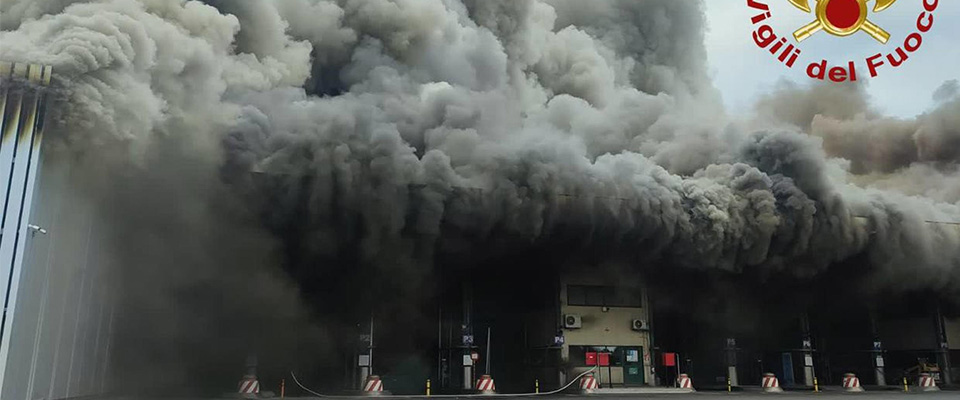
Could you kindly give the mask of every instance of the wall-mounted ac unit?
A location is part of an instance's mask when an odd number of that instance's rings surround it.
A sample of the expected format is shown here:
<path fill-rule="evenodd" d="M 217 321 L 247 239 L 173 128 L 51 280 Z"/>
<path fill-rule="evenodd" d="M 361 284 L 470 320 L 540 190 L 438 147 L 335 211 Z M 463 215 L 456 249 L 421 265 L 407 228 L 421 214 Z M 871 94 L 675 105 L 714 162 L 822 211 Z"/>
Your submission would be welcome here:
<path fill-rule="evenodd" d="M 638 331 L 649 330 L 647 322 L 641 319 L 633 319 L 631 325 L 631 329 L 635 331 Z"/>
<path fill-rule="evenodd" d="M 565 314 L 563 317 L 563 324 L 564 328 L 571 329 L 577 329 L 582 327 L 582 320 L 581 315 L 577 314 Z"/>

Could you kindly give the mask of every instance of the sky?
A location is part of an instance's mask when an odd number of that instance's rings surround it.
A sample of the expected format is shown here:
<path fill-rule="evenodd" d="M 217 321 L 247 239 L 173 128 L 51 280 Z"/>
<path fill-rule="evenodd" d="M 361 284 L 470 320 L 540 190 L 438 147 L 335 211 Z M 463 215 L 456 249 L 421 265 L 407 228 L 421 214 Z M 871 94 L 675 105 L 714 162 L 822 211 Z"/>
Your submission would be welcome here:
<path fill-rule="evenodd" d="M 870 78 L 864 60 L 873 54 L 894 52 L 907 36 L 916 31 L 916 22 L 923 8 L 923 0 L 899 0 L 882 13 L 872 13 L 873 0 L 869 1 L 869 20 L 888 31 L 893 36 L 885 46 L 863 32 L 841 38 L 821 31 L 800 44 L 802 54 L 793 68 L 787 68 L 772 55 L 755 44 L 752 35 L 756 27 L 768 22 L 778 36 L 786 36 L 790 43 L 797 44 L 791 35 L 796 29 L 813 21 L 815 17 L 794 7 L 786 0 L 758 0 L 769 5 L 772 17 L 755 26 L 749 18 L 759 13 L 747 6 L 747 0 L 706 0 L 706 11 L 708 26 L 706 41 L 711 73 L 729 111 L 733 114 L 748 113 L 757 97 L 784 80 L 804 85 L 817 82 L 806 75 L 806 68 L 811 62 L 825 59 L 835 65 L 856 60 L 859 80 L 865 80 L 874 105 L 886 115 L 907 118 L 923 113 L 934 105 L 933 92 L 946 81 L 960 78 L 960 0 L 940 0 L 934 15 L 934 27 L 923 35 L 922 47 L 911 54 L 907 62 L 897 68 L 882 66 L 876 78 Z M 818 0 L 809 0 L 812 8 Z"/>

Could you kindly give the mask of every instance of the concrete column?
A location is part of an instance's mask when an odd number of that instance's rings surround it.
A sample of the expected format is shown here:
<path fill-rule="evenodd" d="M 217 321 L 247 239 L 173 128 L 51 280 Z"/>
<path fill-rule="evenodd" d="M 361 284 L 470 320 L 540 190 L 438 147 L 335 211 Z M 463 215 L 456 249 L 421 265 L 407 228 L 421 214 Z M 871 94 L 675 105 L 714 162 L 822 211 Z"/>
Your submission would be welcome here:
<path fill-rule="evenodd" d="M 250 354 L 246 359 L 245 365 L 246 369 L 246 375 L 256 376 L 257 372 L 257 365 L 258 363 L 256 354 Z"/>
<path fill-rule="evenodd" d="M 874 343 L 874 367 L 876 382 L 878 386 L 886 386 L 885 375 L 885 363 L 882 351 L 882 344 L 878 339 Z"/>
<path fill-rule="evenodd" d="M 879 336 L 879 321 L 875 309 L 870 309 L 869 314 L 872 334 L 874 338 L 872 350 L 873 354 L 873 362 L 876 384 L 879 386 L 886 386 L 885 375 L 885 363 L 882 346 L 882 342 Z"/>
<path fill-rule="evenodd" d="M 360 367 L 359 377 L 358 388 L 363 391 L 363 388 L 368 376 L 370 375 L 369 371 L 369 367 L 365 366 Z"/>
<path fill-rule="evenodd" d="M 952 385 L 952 372 L 950 363 L 949 350 L 943 318 L 939 301 L 937 301 L 936 308 L 936 316 L 937 339 L 938 347 L 937 352 L 938 364 L 940 367 L 942 384 L 947 385 Z"/>
<path fill-rule="evenodd" d="M 731 386 L 739 386 L 737 370 L 737 355 L 736 338 L 726 338 L 726 356 L 728 368 L 727 374 Z"/>
<path fill-rule="evenodd" d="M 812 337 L 810 331 L 809 316 L 805 311 L 801 317 L 801 326 L 803 333 L 802 350 L 803 348 L 804 382 L 804 386 L 813 386 L 815 373 L 813 359 Z"/>
<path fill-rule="evenodd" d="M 473 388 L 472 381 L 472 366 L 464 365 L 463 376 L 463 389 L 467 390 L 471 390 Z M 465 356 L 469 358 L 469 355 Z"/>
<path fill-rule="evenodd" d="M 474 367 L 471 358 L 471 350 L 473 343 L 472 314 L 472 288 L 468 282 L 463 282 L 463 322 L 461 327 L 463 352 L 462 362 L 463 366 L 463 382 L 462 389 L 469 390 L 473 388 Z"/>
<path fill-rule="evenodd" d="M 737 372 L 736 366 L 728 366 L 728 377 L 730 381 L 730 385 L 733 386 L 739 386 Z"/>
<path fill-rule="evenodd" d="M 565 365 L 569 360 L 569 345 L 563 343 L 560 350 L 560 361 L 559 365 Z M 559 374 L 559 384 L 561 387 L 566 384 L 568 379 L 567 370 L 562 367 L 558 368 Z"/>
<path fill-rule="evenodd" d="M 372 368 L 374 343 L 373 330 L 373 316 L 371 315 L 369 323 L 369 329 L 364 333 L 360 333 L 358 337 L 356 364 L 358 374 L 357 375 L 358 379 L 357 386 L 359 390 L 363 389 L 368 376 L 374 374 Z M 362 329 L 362 325 L 358 323 L 358 328 Z"/>
<path fill-rule="evenodd" d="M 813 386 L 814 373 L 814 369 L 812 365 L 809 366 L 805 365 L 804 368 L 804 380 L 805 386 Z M 812 364 L 812 353 L 804 353 L 805 364 Z"/>

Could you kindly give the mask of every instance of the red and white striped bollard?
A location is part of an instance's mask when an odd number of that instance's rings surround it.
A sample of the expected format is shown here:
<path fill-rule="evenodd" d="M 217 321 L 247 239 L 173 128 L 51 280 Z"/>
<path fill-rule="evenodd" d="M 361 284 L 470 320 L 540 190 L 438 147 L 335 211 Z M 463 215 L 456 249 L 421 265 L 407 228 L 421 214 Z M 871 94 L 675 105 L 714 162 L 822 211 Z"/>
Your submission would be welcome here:
<path fill-rule="evenodd" d="M 364 385 L 363 390 L 363 394 L 369 396 L 378 396 L 382 394 L 383 390 L 383 384 L 379 376 L 375 375 L 369 375 Z"/>
<path fill-rule="evenodd" d="M 247 374 L 249 375 L 244 375 L 238 385 L 238 394 L 245 398 L 255 398 L 259 395 L 260 391 L 260 387 L 259 382 L 256 376 Z"/>
<path fill-rule="evenodd" d="M 496 392 L 494 381 L 490 375 L 482 375 L 480 379 L 478 379 L 476 388 L 482 394 L 495 394 L 495 390 Z"/>
<path fill-rule="evenodd" d="M 845 373 L 842 380 L 842 385 L 846 392 L 862 392 L 865 390 L 861 387 L 859 379 L 855 374 L 851 373 Z"/>
<path fill-rule="evenodd" d="M 687 389 L 693 391 L 694 389 L 692 385 L 692 381 L 687 373 L 681 373 L 677 379 L 677 382 L 680 389 Z"/>
<path fill-rule="evenodd" d="M 936 384 L 935 378 L 931 374 L 927 373 L 921 373 L 918 380 L 918 385 L 921 391 L 936 391 L 940 390 Z"/>
<path fill-rule="evenodd" d="M 584 375 L 581 379 L 580 384 L 581 393 L 586 394 L 590 394 L 594 393 L 596 389 L 600 389 L 598 383 L 593 374 Z"/>
<path fill-rule="evenodd" d="M 763 392 L 773 392 L 778 393 L 783 391 L 779 384 L 779 381 L 775 374 L 771 373 L 764 373 L 762 381 Z"/>

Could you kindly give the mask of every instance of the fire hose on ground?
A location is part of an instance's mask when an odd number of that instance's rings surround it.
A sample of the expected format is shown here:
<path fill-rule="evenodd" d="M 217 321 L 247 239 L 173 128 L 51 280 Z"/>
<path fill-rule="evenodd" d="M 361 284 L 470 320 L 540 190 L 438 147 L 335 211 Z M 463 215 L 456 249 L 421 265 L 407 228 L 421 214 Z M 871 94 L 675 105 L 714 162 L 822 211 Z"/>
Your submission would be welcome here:
<path fill-rule="evenodd" d="M 577 382 L 584 376 L 595 371 L 598 368 L 595 366 L 585 371 L 571 380 L 565 385 L 555 390 L 551 391 L 537 393 L 483 394 L 468 394 L 446 395 L 383 395 L 377 397 L 388 398 L 452 398 L 475 397 L 528 397 L 553 395 L 564 391 Z M 292 370 L 290 374 L 296 384 L 304 391 L 320 398 L 346 398 L 369 397 L 360 395 L 325 395 L 312 390 L 304 386 L 298 379 Z"/>

